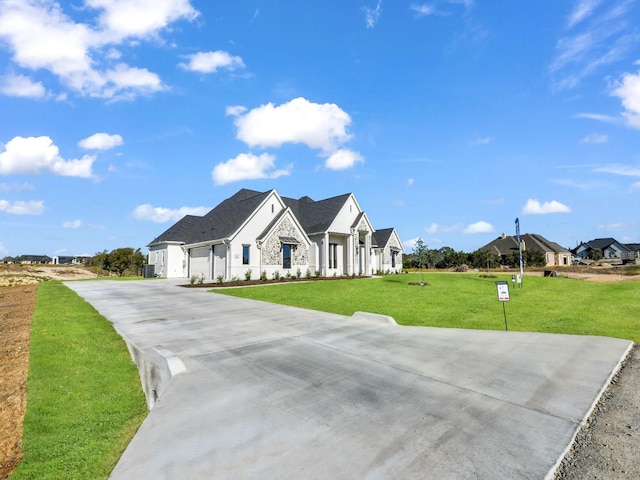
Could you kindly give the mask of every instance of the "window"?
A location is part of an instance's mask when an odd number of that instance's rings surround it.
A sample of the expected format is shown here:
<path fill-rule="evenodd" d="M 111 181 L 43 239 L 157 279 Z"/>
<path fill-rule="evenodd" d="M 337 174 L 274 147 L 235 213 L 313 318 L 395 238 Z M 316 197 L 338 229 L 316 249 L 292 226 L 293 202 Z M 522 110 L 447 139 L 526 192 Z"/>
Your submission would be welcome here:
<path fill-rule="evenodd" d="M 329 268 L 337 268 L 337 244 L 335 243 L 330 243 L 329 246 Z"/>
<path fill-rule="evenodd" d="M 396 257 L 398 252 L 396 251 L 391 251 L 391 264 L 392 268 L 395 268 L 396 266 Z"/>
<path fill-rule="evenodd" d="M 243 245 L 242 261 L 243 265 L 248 265 L 250 260 L 250 245 Z"/>
<path fill-rule="evenodd" d="M 292 268 L 291 267 L 291 257 L 292 245 L 290 244 L 283 244 L 283 249 L 282 247 L 283 255 L 283 268 L 288 269 Z"/>

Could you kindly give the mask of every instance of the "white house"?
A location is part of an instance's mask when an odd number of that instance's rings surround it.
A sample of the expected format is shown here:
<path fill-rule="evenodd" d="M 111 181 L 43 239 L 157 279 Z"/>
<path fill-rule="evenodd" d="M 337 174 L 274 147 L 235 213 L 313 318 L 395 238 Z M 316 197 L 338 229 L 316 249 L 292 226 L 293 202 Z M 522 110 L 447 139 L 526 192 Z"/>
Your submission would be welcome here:
<path fill-rule="evenodd" d="M 186 216 L 150 242 L 148 263 L 155 266 L 155 275 L 174 279 L 197 277 L 205 280 L 259 278 L 264 272 L 270 279 L 277 273 L 282 276 L 311 273 L 325 276 L 370 275 L 379 271 L 402 271 L 402 252 L 400 239 L 394 229 L 381 230 L 380 241 L 374 241 L 374 228 L 352 193 L 317 201 L 305 196 L 297 200 L 281 196 L 274 190 L 264 192 L 242 189 L 202 217 Z"/>

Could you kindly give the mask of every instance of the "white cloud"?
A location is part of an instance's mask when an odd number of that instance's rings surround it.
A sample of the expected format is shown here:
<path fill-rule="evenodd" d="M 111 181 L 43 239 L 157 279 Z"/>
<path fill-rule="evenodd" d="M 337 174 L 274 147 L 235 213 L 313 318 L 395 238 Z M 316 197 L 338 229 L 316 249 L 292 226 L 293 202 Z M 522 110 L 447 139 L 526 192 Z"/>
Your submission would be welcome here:
<path fill-rule="evenodd" d="M 243 106 L 227 106 L 225 110 L 226 115 L 231 116 L 238 116 L 242 114 L 247 111 L 247 108 Z"/>
<path fill-rule="evenodd" d="M 591 143 L 598 144 L 607 143 L 608 141 L 608 137 L 606 134 L 590 133 L 581 140 L 581 143 Z"/>
<path fill-rule="evenodd" d="M 412 4 L 409 9 L 416 13 L 416 16 L 421 17 L 432 15 L 437 13 L 436 9 L 433 5 L 423 4 L 417 5 L 419 4 Z"/>
<path fill-rule="evenodd" d="M 65 221 L 61 224 L 63 228 L 72 229 L 78 229 L 82 227 L 83 225 L 82 220 L 78 219 L 75 220 Z"/>
<path fill-rule="evenodd" d="M 270 178 L 276 178 L 290 173 L 289 169 L 285 170 L 274 170 L 275 156 L 265 153 L 258 156 L 250 153 L 246 154 L 243 153 L 234 158 L 230 159 L 225 162 L 217 164 L 212 171 L 212 177 L 213 181 L 216 185 L 220 185 L 243 180 L 248 180 Z"/>
<path fill-rule="evenodd" d="M 364 7 L 362 8 L 365 13 L 365 20 L 367 28 L 374 28 L 380 16 L 381 12 L 381 0 L 379 0 L 374 8 Z"/>
<path fill-rule="evenodd" d="M 621 164 L 611 164 L 609 165 L 605 165 L 594 169 L 595 172 L 607 173 L 615 175 L 625 176 L 640 177 L 640 167 L 636 166 L 632 166 Z"/>
<path fill-rule="evenodd" d="M 413 178 L 409 178 L 408 180 L 407 178 L 407 186 L 409 186 L 409 187 L 413 185 L 415 181 Z"/>
<path fill-rule="evenodd" d="M 607 66 L 617 61 L 634 49 L 638 41 L 638 36 L 634 30 L 633 23 L 628 21 L 630 9 L 634 3 L 625 0 L 621 1 L 593 2 L 582 0 L 570 14 L 567 27 L 572 32 L 559 39 L 556 46 L 557 54 L 548 69 L 554 78 L 554 87 L 558 89 L 571 89 L 581 82 L 583 78 L 590 76 Z"/>
<path fill-rule="evenodd" d="M 567 28 L 571 28 L 590 16 L 601 1 L 602 0 L 582 0 L 577 3 L 574 9 L 570 14 L 567 23 Z"/>
<path fill-rule="evenodd" d="M 81 148 L 89 150 L 107 150 L 124 144 L 122 137 L 118 134 L 96 133 L 88 137 L 79 141 L 78 144 Z"/>
<path fill-rule="evenodd" d="M 620 120 L 616 117 L 607 115 L 591 113 L 580 113 L 573 116 L 576 118 L 580 118 L 589 119 L 612 124 L 616 123 Z"/>
<path fill-rule="evenodd" d="M 494 232 L 495 228 L 489 223 L 484 221 L 479 221 L 469 225 L 463 231 L 464 234 L 470 234 L 489 233 Z"/>
<path fill-rule="evenodd" d="M 640 181 L 632 183 L 631 188 L 634 189 L 640 189 Z"/>
<path fill-rule="evenodd" d="M 609 173 L 618 175 L 629 176 L 640 176 L 640 167 L 634 167 L 626 165 L 620 164 L 612 164 L 610 165 L 604 166 L 596 168 L 595 171 L 600 172 Z"/>
<path fill-rule="evenodd" d="M 541 204 L 538 200 L 534 199 L 529 199 L 525 205 L 522 210 L 522 215 L 539 215 L 559 213 L 568 213 L 572 210 L 569 207 L 555 200 L 549 202 L 545 202 Z"/>
<path fill-rule="evenodd" d="M 136 207 L 132 213 L 133 217 L 139 220 L 151 221 L 156 223 L 175 222 L 187 215 L 202 216 L 209 212 L 211 208 L 205 207 L 183 207 L 176 209 L 171 209 L 160 207 L 154 207 L 149 204 L 144 204 Z"/>
<path fill-rule="evenodd" d="M 241 57 L 231 55 L 227 52 L 223 51 L 212 51 L 208 52 L 199 52 L 195 54 L 184 56 L 189 60 L 188 63 L 184 63 L 178 64 L 183 68 L 190 71 L 205 73 L 211 73 L 215 72 L 220 68 L 224 68 L 231 71 L 244 67 L 244 63 Z"/>
<path fill-rule="evenodd" d="M 0 92 L 7 96 L 31 98 L 40 98 L 45 97 L 46 93 L 45 89 L 41 82 L 35 82 L 28 77 L 23 75 L 9 74 L 4 76 L 0 80 Z"/>
<path fill-rule="evenodd" d="M 471 145 L 486 145 L 492 142 L 492 138 L 490 137 L 480 137 L 482 138 L 477 138 L 471 141 Z"/>
<path fill-rule="evenodd" d="M 165 28 L 171 23 L 181 19 L 194 20 L 199 14 L 191 5 L 189 0 L 85 0 L 86 5 L 95 9 L 102 10 L 99 16 L 99 22 L 102 28 L 101 33 L 105 37 L 105 41 L 118 42 L 130 37 L 146 38 L 156 36 L 158 32 Z"/>
<path fill-rule="evenodd" d="M 624 109 L 623 116 L 627 119 L 627 123 L 634 128 L 640 129 L 640 70 L 636 75 L 628 73 L 623 75 L 621 81 L 618 82 L 616 88 L 613 89 L 612 94 L 613 95 L 621 99 Z"/>
<path fill-rule="evenodd" d="M 610 231 L 621 231 L 630 228 L 630 227 L 631 226 L 620 223 L 613 223 L 609 224 L 600 224 L 595 227 L 599 230 Z"/>
<path fill-rule="evenodd" d="M 72 176 L 86 178 L 92 177 L 92 166 L 96 157 L 92 155 L 86 155 L 79 159 L 64 160 L 59 153 L 59 149 L 48 136 L 23 138 L 18 136 L 6 143 L 4 151 L 0 152 L 0 174 L 36 174 L 47 172 L 63 176 Z"/>
<path fill-rule="evenodd" d="M 3 211 L 7 213 L 18 215 L 39 215 L 43 213 L 45 208 L 43 201 L 18 201 L 10 202 L 6 200 L 0 200 L 0 211 Z"/>
<path fill-rule="evenodd" d="M 427 227 L 425 227 L 425 231 L 430 234 L 441 233 L 450 233 L 456 231 L 460 229 L 460 225 L 453 225 L 447 226 L 436 223 L 432 223 Z"/>
<path fill-rule="evenodd" d="M 404 241 L 403 244 L 405 251 L 413 251 L 416 245 L 416 243 L 420 237 L 414 237 L 416 238 L 409 239 Z"/>
<path fill-rule="evenodd" d="M 333 170 L 342 170 L 352 168 L 355 164 L 364 162 L 364 158 L 357 152 L 347 149 L 339 149 L 328 157 L 325 162 L 326 168 Z"/>
<path fill-rule="evenodd" d="M 120 53 L 113 47 L 122 44 L 135 47 L 139 39 L 157 40 L 161 30 L 180 19 L 193 20 L 198 14 L 190 4 L 189 0 L 85 0 L 85 9 L 79 9 L 87 19 L 87 23 L 77 23 L 65 13 L 59 3 L 49 0 L 34 1 L 6 0 L 0 4 L 0 37 L 4 39 L 12 51 L 12 61 L 22 68 L 34 71 L 47 70 L 58 78 L 61 84 L 83 96 L 113 99 L 129 99 L 141 94 L 148 94 L 166 89 L 157 75 L 145 69 L 114 62 L 120 58 Z"/>
<path fill-rule="evenodd" d="M 236 116 L 237 138 L 251 147 L 279 147 L 286 143 L 302 143 L 313 149 L 319 149 L 329 154 L 353 137 L 346 131 L 351 122 L 351 117 L 335 104 L 317 104 L 300 97 L 278 106 L 269 103 L 251 110 L 244 114 Z"/>

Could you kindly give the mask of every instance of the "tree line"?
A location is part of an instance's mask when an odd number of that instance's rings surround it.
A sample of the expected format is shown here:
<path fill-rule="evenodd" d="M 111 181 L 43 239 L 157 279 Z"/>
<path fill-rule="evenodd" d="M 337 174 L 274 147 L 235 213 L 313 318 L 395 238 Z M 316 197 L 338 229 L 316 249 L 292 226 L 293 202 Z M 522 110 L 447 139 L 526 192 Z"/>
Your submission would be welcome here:
<path fill-rule="evenodd" d="M 90 261 L 90 266 L 115 274 L 120 277 L 126 274 L 141 276 L 143 273 L 143 269 L 146 262 L 146 258 L 142 253 L 140 248 L 135 249 L 128 247 L 114 249 L 108 253 L 106 250 L 95 255 Z"/>
<path fill-rule="evenodd" d="M 146 262 L 146 258 L 142 253 L 140 248 L 136 249 L 128 247 L 114 249 L 108 252 L 107 250 L 97 253 L 92 257 L 77 257 L 82 261 L 82 265 L 95 268 L 99 271 L 109 272 L 119 276 L 128 275 L 139 276 L 143 275 L 143 269 Z M 20 255 L 15 257 L 6 256 L 0 260 L 0 262 L 16 264 L 25 263 L 50 263 L 53 259 L 45 255 Z"/>
<path fill-rule="evenodd" d="M 501 256 L 489 250 L 479 249 L 469 253 L 462 251 L 457 251 L 447 246 L 437 249 L 429 249 L 422 239 L 418 237 L 412 253 L 403 254 L 403 268 L 449 269 L 463 267 L 480 269 L 487 268 L 497 268 L 504 266 L 515 268 L 519 266 L 519 252 L 515 251 L 506 256 Z M 526 250 L 522 252 L 524 265 L 538 267 L 547 265 L 544 253 Z"/>

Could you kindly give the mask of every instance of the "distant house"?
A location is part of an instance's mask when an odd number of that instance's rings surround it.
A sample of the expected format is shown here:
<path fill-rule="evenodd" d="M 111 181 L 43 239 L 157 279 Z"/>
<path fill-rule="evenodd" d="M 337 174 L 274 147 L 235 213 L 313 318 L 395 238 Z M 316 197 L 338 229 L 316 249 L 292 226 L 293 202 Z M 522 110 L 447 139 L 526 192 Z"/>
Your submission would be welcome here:
<path fill-rule="evenodd" d="M 581 243 L 571 251 L 577 258 L 584 259 L 595 259 L 607 261 L 625 261 L 634 256 L 632 251 L 625 245 L 612 238 L 600 238 Z"/>
<path fill-rule="evenodd" d="M 49 264 L 52 262 L 52 258 L 48 256 L 44 255 L 23 255 L 19 257 L 20 264 Z"/>
<path fill-rule="evenodd" d="M 523 251 L 527 251 L 538 252 L 544 254 L 546 261 L 546 266 L 558 266 L 571 265 L 571 252 L 558 244 L 548 240 L 541 235 L 535 234 L 525 234 L 520 236 Z M 479 249 L 484 250 L 488 250 L 498 255 L 505 260 L 513 254 L 519 252 L 519 246 L 516 236 L 508 236 L 504 234 Z"/>
<path fill-rule="evenodd" d="M 640 243 L 629 243 L 625 244 L 625 246 L 629 251 L 627 254 L 623 255 L 623 262 L 628 262 L 640 264 Z"/>
<path fill-rule="evenodd" d="M 79 256 L 54 256 L 52 262 L 53 264 L 66 265 L 84 265 L 87 261 L 89 257 Z"/>
<path fill-rule="evenodd" d="M 381 230 L 380 238 L 374 239 L 375 229 L 352 193 L 317 201 L 307 196 L 295 199 L 280 196 L 276 190 L 261 192 L 243 189 L 221 203 L 204 216 L 186 216 L 149 243 L 149 264 L 153 265 L 156 276 L 171 278 L 203 278 L 204 280 L 258 278 L 265 273 L 269 279 L 276 275 L 283 276 L 318 272 L 321 276 L 370 275 L 379 270 L 398 272 L 402 269 L 402 253 L 400 240 L 394 229 Z"/>

